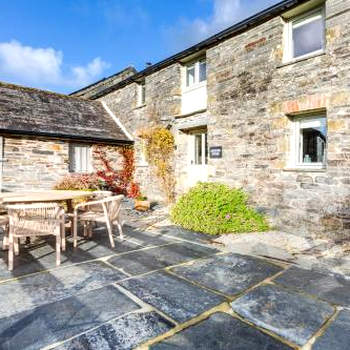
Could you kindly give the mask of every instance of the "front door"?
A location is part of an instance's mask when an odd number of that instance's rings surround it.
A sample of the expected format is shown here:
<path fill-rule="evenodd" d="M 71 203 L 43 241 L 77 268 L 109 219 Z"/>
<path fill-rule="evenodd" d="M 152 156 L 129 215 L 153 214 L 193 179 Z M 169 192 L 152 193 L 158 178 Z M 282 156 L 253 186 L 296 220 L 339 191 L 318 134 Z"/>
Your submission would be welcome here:
<path fill-rule="evenodd" d="M 199 131 L 188 135 L 189 139 L 189 146 L 188 150 L 189 154 L 189 159 L 188 176 L 187 187 L 192 187 L 198 182 L 206 182 L 208 179 L 208 148 L 207 131 Z"/>

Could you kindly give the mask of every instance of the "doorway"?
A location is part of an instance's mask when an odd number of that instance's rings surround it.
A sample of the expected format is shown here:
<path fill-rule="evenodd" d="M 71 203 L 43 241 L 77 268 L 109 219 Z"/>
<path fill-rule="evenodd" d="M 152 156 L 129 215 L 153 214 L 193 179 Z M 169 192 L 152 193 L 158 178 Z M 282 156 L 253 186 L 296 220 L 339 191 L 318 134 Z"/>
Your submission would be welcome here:
<path fill-rule="evenodd" d="M 194 186 L 197 182 L 206 182 L 208 179 L 208 139 L 207 130 L 201 130 L 192 132 L 188 136 L 189 140 L 188 145 L 189 162 L 188 169 L 188 177 L 187 186 L 190 187 Z"/>

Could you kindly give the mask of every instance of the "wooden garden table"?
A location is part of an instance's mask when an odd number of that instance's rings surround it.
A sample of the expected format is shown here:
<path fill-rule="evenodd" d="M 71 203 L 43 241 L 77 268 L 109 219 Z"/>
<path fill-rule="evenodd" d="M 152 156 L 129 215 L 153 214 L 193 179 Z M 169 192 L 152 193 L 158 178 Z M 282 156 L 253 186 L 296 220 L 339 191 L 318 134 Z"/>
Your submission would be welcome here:
<path fill-rule="evenodd" d="M 65 201 L 67 204 L 67 209 L 68 213 L 73 212 L 73 208 L 72 203 L 73 199 L 77 199 L 82 198 L 91 197 L 95 194 L 91 191 L 77 191 L 55 190 L 49 190 L 45 191 L 28 191 L 18 192 L 0 193 L 0 202 L 5 205 L 22 203 L 49 202 L 60 202 Z"/>

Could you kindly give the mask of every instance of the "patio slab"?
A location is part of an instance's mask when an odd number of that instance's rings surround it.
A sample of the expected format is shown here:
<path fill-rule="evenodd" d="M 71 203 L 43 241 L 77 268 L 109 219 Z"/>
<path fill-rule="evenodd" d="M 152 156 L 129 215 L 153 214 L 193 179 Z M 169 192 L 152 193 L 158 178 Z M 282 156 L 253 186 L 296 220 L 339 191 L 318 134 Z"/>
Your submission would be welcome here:
<path fill-rule="evenodd" d="M 181 242 L 161 247 L 153 248 L 145 250 L 137 251 L 110 258 L 108 262 L 113 265 L 132 275 L 140 274 L 156 270 L 170 266 L 175 265 L 193 260 L 215 254 L 218 250 L 211 248 L 185 242 Z"/>
<path fill-rule="evenodd" d="M 12 296 L 9 298 L 0 298 L 0 315 L 4 317 L 36 307 L 46 303 L 50 303 L 80 293 L 82 293 L 108 285 L 127 277 L 125 274 L 111 267 L 100 261 L 84 263 L 63 268 L 59 268 L 21 278 L 21 279 L 5 282 L 0 284 L 0 295 Z"/>
<path fill-rule="evenodd" d="M 296 267 L 291 267 L 274 281 L 279 284 L 286 286 L 295 290 L 318 296 L 318 297 L 331 303 L 346 306 L 350 306 L 350 279 L 346 279 L 342 275 L 330 274 L 325 274 L 303 269 Z"/>
<path fill-rule="evenodd" d="M 156 227 L 153 232 L 157 232 L 161 235 L 164 235 L 169 236 L 175 239 L 182 239 L 203 244 L 207 244 L 211 241 L 218 237 L 218 236 L 204 234 L 202 233 L 191 231 L 175 225 L 166 225 L 168 226 Z"/>
<path fill-rule="evenodd" d="M 134 228 L 129 227 L 127 232 L 125 235 L 127 240 L 134 243 L 141 245 L 145 247 L 152 246 L 159 246 L 171 243 L 176 243 L 179 241 L 165 236 L 157 232 L 145 231 L 133 229 Z"/>
<path fill-rule="evenodd" d="M 11 278 L 18 277 L 28 274 L 42 271 L 56 267 L 55 252 L 55 242 L 50 237 L 41 243 L 25 247 L 22 244 L 20 251 L 20 255 L 14 258 L 14 271 L 8 271 L 8 252 L 0 250 L 0 281 Z M 115 236 L 115 248 L 111 248 L 108 238 L 106 233 L 97 230 L 91 240 L 86 240 L 81 237 L 78 238 L 78 244 L 77 248 L 73 248 L 72 238 L 67 238 L 67 248 L 65 252 L 61 252 L 61 266 L 67 266 L 73 264 L 125 252 L 136 250 L 144 247 L 127 240 L 121 241 Z"/>
<path fill-rule="evenodd" d="M 194 281 L 204 286 L 221 292 L 229 296 L 233 296 L 274 275 L 284 269 L 258 258 L 239 255 L 230 253 L 231 254 L 219 255 L 197 261 L 190 265 L 177 267 L 170 269 L 175 273 L 190 280 Z"/>
<path fill-rule="evenodd" d="M 143 301 L 163 312 L 177 322 L 184 322 L 199 315 L 207 310 L 216 306 L 224 301 L 224 298 L 220 296 L 193 285 L 177 277 L 162 271 L 149 274 L 145 276 L 131 279 L 118 283 L 123 287 L 130 291 Z"/>
<path fill-rule="evenodd" d="M 74 336 L 124 314 L 138 310 L 139 306 L 113 286 L 106 287 L 39 307 L 32 310 L 22 312 L 10 317 L 0 319 L 0 343 L 2 349 L 11 350 L 36 350 L 54 343 Z"/>
<path fill-rule="evenodd" d="M 269 330 L 294 343 L 301 346 L 305 344 L 320 328 L 323 324 L 334 313 L 335 309 L 325 302 L 316 300 L 315 299 L 288 291 L 280 287 L 271 285 L 263 285 L 251 291 L 234 301 L 231 305 L 233 310 L 251 322 L 259 326 Z"/>
<path fill-rule="evenodd" d="M 116 349 L 123 350 L 130 350 L 144 342 L 168 331 L 175 326 L 155 312 L 149 312 L 145 313 L 132 313 L 107 323 L 100 327 L 71 340 L 56 348 L 56 350 L 75 350 L 79 349 L 90 350 L 94 349 L 105 350 L 112 350 Z"/>
<path fill-rule="evenodd" d="M 337 317 L 331 325 L 327 328 L 325 332 L 316 342 L 313 347 L 313 350 L 344 350 L 350 348 L 350 311 L 341 311 Z"/>
<path fill-rule="evenodd" d="M 207 319 L 198 324 L 178 333 L 174 336 L 150 347 L 153 350 L 189 349 L 204 350 L 214 349 L 217 350 L 256 350 L 260 349 L 277 350 L 287 350 L 292 348 L 240 321 L 225 313 L 217 313 L 212 315 Z"/>

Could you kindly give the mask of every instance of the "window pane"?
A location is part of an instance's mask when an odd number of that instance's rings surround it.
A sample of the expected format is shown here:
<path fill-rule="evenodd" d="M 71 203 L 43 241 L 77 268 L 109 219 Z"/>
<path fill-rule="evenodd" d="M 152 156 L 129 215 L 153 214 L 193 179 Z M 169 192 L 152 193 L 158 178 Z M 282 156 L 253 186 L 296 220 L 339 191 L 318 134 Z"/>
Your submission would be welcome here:
<path fill-rule="evenodd" d="M 195 164 L 200 165 L 202 164 L 202 136 L 200 133 L 199 135 L 195 135 Z"/>
<path fill-rule="evenodd" d="M 187 67 L 186 78 L 186 85 L 189 86 L 193 85 L 195 81 L 195 67 L 193 66 L 189 67 Z"/>
<path fill-rule="evenodd" d="M 320 120 L 319 126 L 307 127 L 300 129 L 300 135 L 301 139 L 300 142 L 302 163 L 308 164 L 309 163 L 325 163 L 326 143 L 326 128 L 325 119 Z"/>
<path fill-rule="evenodd" d="M 298 57 L 319 50 L 323 49 L 323 35 L 324 37 L 323 28 L 323 17 L 315 20 L 304 24 L 293 26 L 293 39 L 294 53 L 294 57 Z"/>
<path fill-rule="evenodd" d="M 201 82 L 206 80 L 207 79 L 206 72 L 206 61 L 202 61 L 201 63 L 200 61 L 199 68 L 199 81 Z"/>
<path fill-rule="evenodd" d="M 69 158 L 70 156 L 69 163 L 69 168 L 71 172 L 83 173 L 90 172 L 92 168 L 92 162 L 91 158 L 90 147 L 88 146 L 71 145 L 70 147 Z"/>

